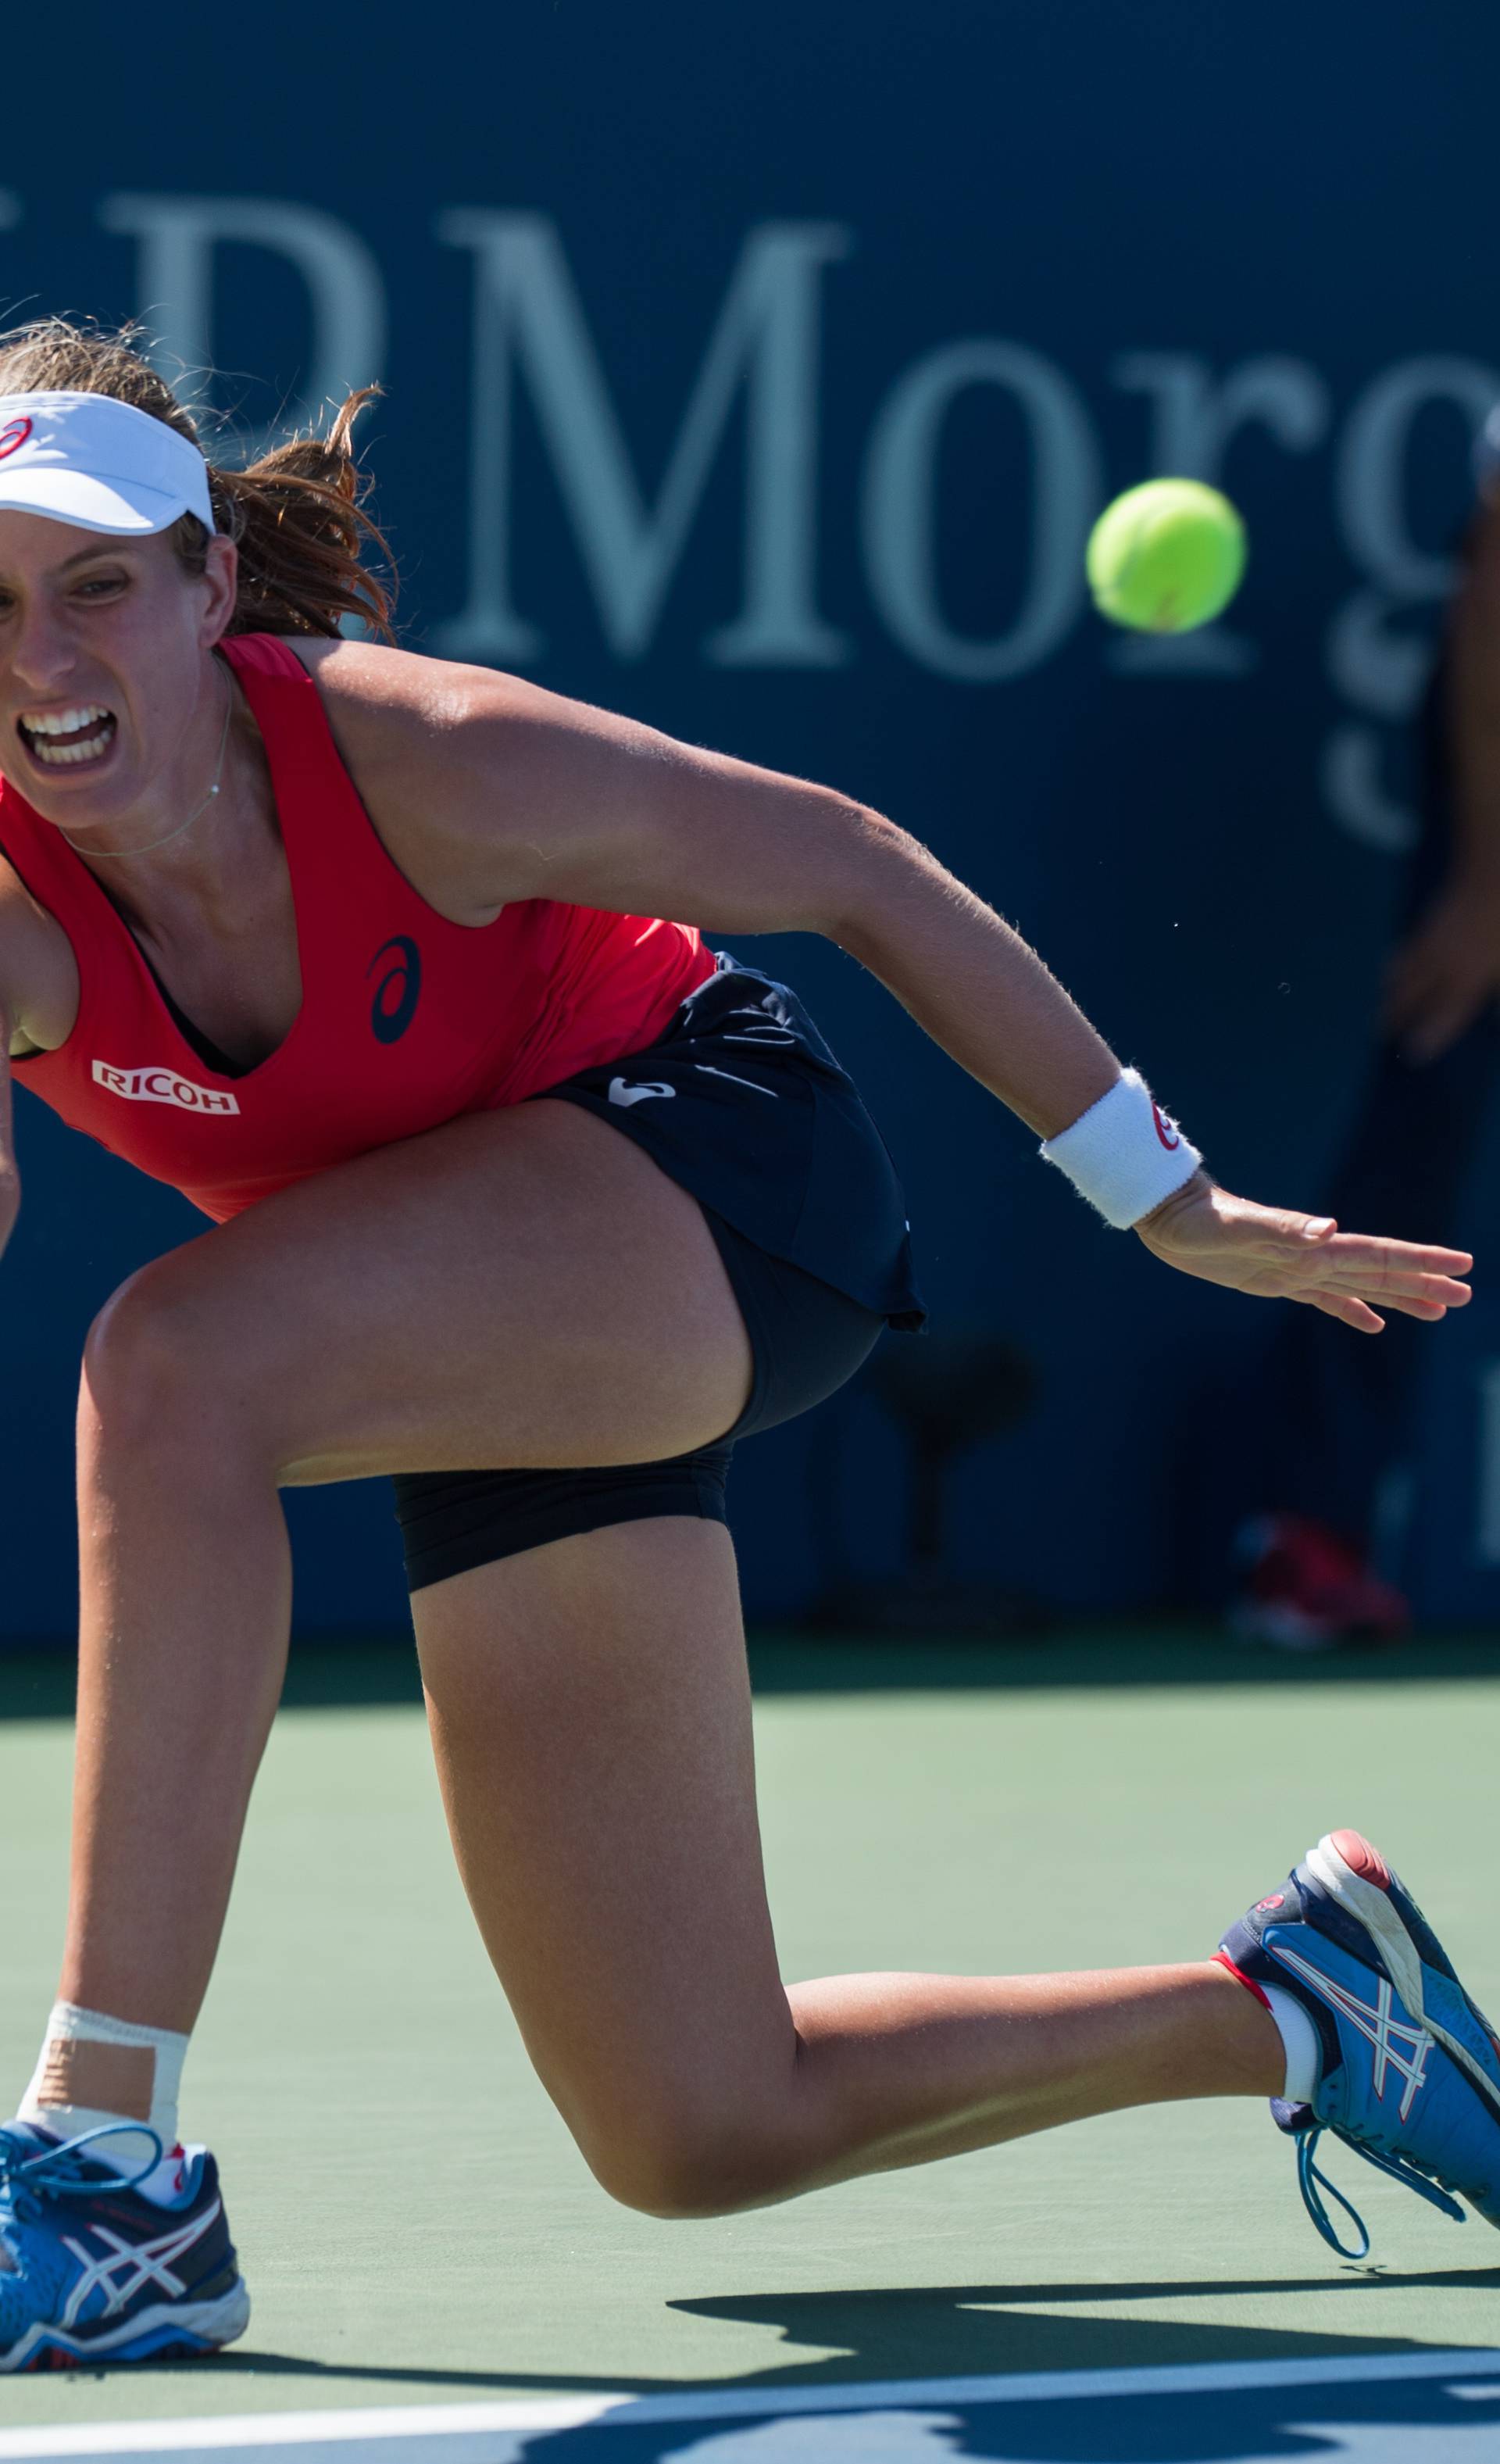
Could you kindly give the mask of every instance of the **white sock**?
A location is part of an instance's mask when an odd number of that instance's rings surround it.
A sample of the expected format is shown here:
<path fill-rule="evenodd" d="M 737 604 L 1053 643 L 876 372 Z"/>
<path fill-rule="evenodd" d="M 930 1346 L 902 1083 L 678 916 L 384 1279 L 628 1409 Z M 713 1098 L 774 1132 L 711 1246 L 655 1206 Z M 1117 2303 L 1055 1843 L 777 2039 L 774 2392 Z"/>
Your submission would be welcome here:
<path fill-rule="evenodd" d="M 1315 2023 L 1298 1998 L 1282 1987 L 1269 1986 L 1261 1988 L 1282 2039 L 1287 2061 L 1287 2074 L 1283 2096 L 1288 2102 L 1312 2103 L 1321 2065 L 1321 2044 Z"/>
<path fill-rule="evenodd" d="M 57 2002 L 50 2014 L 37 2065 L 21 2103 L 18 2117 L 64 2139 L 114 2125 L 113 2135 L 94 2142 L 89 2156 L 134 2175 L 152 2153 L 140 2121 L 102 2106 L 58 2100 L 58 2070 L 68 2067 L 63 2048 L 92 2044 L 134 2049 L 150 2057 L 149 2073 L 142 2062 L 141 2096 L 149 2101 L 146 2125 L 162 2143 L 162 2160 L 138 2186 L 149 2196 L 169 2199 L 182 2185 L 177 2115 L 181 2073 L 189 2039 L 185 2035 L 127 2022 L 65 2002 Z"/>

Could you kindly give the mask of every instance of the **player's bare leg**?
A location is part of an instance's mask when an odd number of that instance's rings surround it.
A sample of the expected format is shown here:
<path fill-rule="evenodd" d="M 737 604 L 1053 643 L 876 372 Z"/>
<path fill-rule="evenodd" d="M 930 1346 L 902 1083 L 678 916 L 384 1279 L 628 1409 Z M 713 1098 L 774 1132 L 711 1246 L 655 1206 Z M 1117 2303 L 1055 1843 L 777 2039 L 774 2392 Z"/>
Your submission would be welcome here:
<path fill-rule="evenodd" d="M 282 1680 L 290 1623 L 290 1557 L 277 1484 L 399 1469 L 657 1460 L 719 1436 L 740 1412 L 750 1380 L 749 1343 L 701 1211 L 626 1139 L 556 1103 L 468 1119 L 318 1177 L 151 1265 L 118 1294 L 90 1336 L 79 1406 L 80 1664 L 72 1904 L 60 1991 L 67 2000 L 174 2031 L 192 2027 L 213 1962 L 248 1799 Z M 129 2063 L 90 2046 L 91 2102 L 130 2112 Z"/>
<path fill-rule="evenodd" d="M 1102 2110 L 1167 2099 L 1280 2092 L 1286 2061 L 1270 2015 L 1212 1963 L 1019 1978 L 903 1974 L 836 1976 L 783 1991 L 765 1895 L 754 1798 L 749 1691 L 731 1547 L 723 1527 L 664 1519 L 584 1534 L 427 1587 L 414 1602 L 437 1758 L 461 1868 L 480 1926 L 537 2068 L 600 2180 L 619 2197 L 662 2213 L 706 2213 L 996 2142 Z"/>
<path fill-rule="evenodd" d="M 248 1796 L 283 1666 L 290 1602 L 277 1482 L 408 1468 L 654 1459 L 709 1440 L 735 1419 L 750 1376 L 746 1336 L 700 1211 L 626 1141 L 564 1106 L 462 1122 L 306 1184 L 149 1267 L 111 1309 L 91 1345 L 82 1409 L 85 1597 L 75 1900 L 63 1988 L 67 1999 L 162 2028 L 190 2028 L 211 1967 Z M 745 1683 L 732 1560 L 722 1529 L 668 1520 L 535 1551 L 420 1595 L 420 1622 L 455 1832 L 480 1919 L 549 2081 L 606 2176 L 630 2194 L 656 2196 L 659 2132 L 645 2083 L 670 2081 L 676 2114 L 737 2115 L 756 2143 L 750 2181 L 725 2195 L 771 2195 L 872 2164 L 902 2163 L 1160 2093 L 1250 2092 L 1275 2080 L 1276 2034 L 1257 2005 L 1207 1965 L 1083 1980 L 864 1979 L 800 1989 L 790 2008 L 777 1978 L 755 1839 Z M 511 1937 L 518 1873 L 551 1947 L 545 1963 Z M 639 2087 L 645 2153 L 620 2143 L 621 2063 Z M 659 1743 L 652 1755 L 620 1756 L 620 1724 L 633 1705 Z M 635 1915 L 601 1930 L 583 1920 L 623 1892 Z M 549 1744 L 545 1705 L 574 1705 Z"/>

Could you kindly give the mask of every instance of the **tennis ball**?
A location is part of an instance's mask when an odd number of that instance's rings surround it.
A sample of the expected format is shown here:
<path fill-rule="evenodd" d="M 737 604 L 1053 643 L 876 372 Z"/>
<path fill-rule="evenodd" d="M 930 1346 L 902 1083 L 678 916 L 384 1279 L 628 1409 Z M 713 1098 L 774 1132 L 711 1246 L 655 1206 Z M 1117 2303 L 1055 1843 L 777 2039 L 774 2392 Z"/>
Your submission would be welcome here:
<path fill-rule="evenodd" d="M 1102 615 L 1120 625 L 1152 632 L 1178 633 L 1207 624 L 1225 608 L 1240 584 L 1246 562 L 1245 528 L 1234 507 L 1219 491 L 1192 479 L 1162 478 L 1135 487 L 1116 498 L 1098 518 L 1087 542 L 1086 570 L 1094 599 Z"/>

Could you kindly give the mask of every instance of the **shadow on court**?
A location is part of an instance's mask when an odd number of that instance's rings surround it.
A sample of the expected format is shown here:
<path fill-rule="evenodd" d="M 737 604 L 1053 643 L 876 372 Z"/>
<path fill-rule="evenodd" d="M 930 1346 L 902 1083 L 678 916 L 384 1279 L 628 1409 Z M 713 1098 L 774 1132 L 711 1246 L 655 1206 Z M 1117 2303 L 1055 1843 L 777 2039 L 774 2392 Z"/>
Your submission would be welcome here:
<path fill-rule="evenodd" d="M 1283 2361 L 1432 2348 L 1424 2339 L 1380 2335 L 1378 2303 L 1381 2290 L 1457 2286 L 1500 2293 L 1499 2268 L 1402 2274 L 1353 2269 L 1330 2278 L 1027 2285 L 988 2284 L 899 2291 L 819 2292 L 678 2301 L 668 2305 L 679 2313 L 780 2327 L 789 2343 L 838 2348 L 827 2358 L 768 2369 L 743 2383 L 800 2387 L 849 2379 L 987 2376 L 1021 2372 L 1156 2367 L 1212 2362 Z M 1347 2295 L 1351 2309 L 1348 2333 L 1238 2326 L 1222 2321 L 1052 2315 L 1098 2303 L 1171 2302 L 1298 2293 Z"/>
<path fill-rule="evenodd" d="M 789 2348 L 787 2362 L 726 2378 L 698 2381 L 682 2376 L 530 2372 L 522 2368 L 462 2369 L 320 2360 L 240 2345 L 206 2364 L 171 2365 L 171 2375 L 358 2382 L 380 2387 L 522 2395 L 616 2392 L 639 2396 L 777 2388 L 787 2391 L 868 2382 L 990 2377 L 1040 2372 L 1365 2358 L 1372 2354 L 1486 2349 L 1489 2346 L 1380 2333 L 1379 2304 L 1381 2292 L 1450 2288 L 1500 2293 L 1500 2268 L 1403 2273 L 1350 2267 L 1337 2277 L 1013 2285 L 985 2284 L 908 2289 L 772 2293 L 672 2300 L 665 2306 L 679 2316 L 778 2328 Z M 1052 2315 L 1098 2303 L 1172 2302 L 1300 2293 L 1345 2296 L 1351 2304 L 1348 2333 L 1236 2326 L 1226 2322 Z M 797 2347 L 811 2348 L 814 2358 L 795 2360 Z"/>
<path fill-rule="evenodd" d="M 1500 1680 L 1500 1638 L 1441 1635 L 1324 1659 L 1245 1649 L 1210 1627 L 1124 1624 L 1002 1639 L 864 1639 L 790 1632 L 753 1636 L 749 1655 L 755 1692 L 768 1697 L 847 1693 L 1085 1690 L 1183 1685 L 1294 1688 Z M 343 1710 L 384 1705 L 420 1705 L 422 1697 L 413 1640 L 408 1634 L 298 1638 L 293 1644 L 283 1700 L 288 1708 Z M 47 1639 L 0 1645 L 0 1721 L 68 1718 L 74 1709 L 75 1665 L 71 1644 Z"/>

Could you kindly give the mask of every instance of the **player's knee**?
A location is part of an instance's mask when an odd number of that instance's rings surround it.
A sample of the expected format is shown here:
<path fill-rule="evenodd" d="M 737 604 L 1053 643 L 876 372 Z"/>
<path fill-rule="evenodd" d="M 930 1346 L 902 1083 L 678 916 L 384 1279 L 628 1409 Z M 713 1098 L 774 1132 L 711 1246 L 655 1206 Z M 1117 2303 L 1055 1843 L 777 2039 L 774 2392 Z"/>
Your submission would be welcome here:
<path fill-rule="evenodd" d="M 760 2129 L 740 2114 L 669 2115 L 623 2130 L 583 2149 L 597 2179 L 611 2196 L 627 2207 L 664 2220 L 690 2220 L 723 2216 L 764 2204 L 793 2188 L 785 2139 L 775 2128 Z"/>
<path fill-rule="evenodd" d="M 90 1327 L 83 1356 L 83 1394 L 105 1434 L 118 1442 L 146 1446 L 168 1441 L 184 1424 L 185 1408 L 224 1389 L 226 1369 L 212 1329 L 205 1324 L 201 1305 L 176 1284 L 164 1260 L 141 1269 L 115 1292 Z"/>

